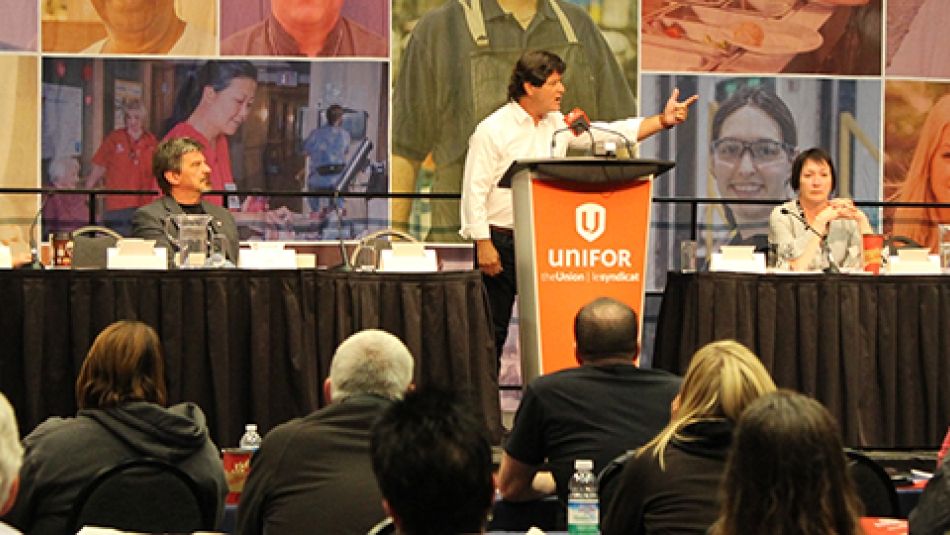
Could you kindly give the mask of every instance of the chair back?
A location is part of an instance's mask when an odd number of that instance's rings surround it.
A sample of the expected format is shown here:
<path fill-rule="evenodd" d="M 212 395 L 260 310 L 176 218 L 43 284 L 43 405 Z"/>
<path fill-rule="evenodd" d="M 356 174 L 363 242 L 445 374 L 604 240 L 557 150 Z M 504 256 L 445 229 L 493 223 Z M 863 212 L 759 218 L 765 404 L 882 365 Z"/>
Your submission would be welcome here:
<path fill-rule="evenodd" d="M 123 237 L 111 229 L 101 226 L 91 225 L 79 228 L 72 232 L 73 250 L 71 264 L 72 268 L 103 269 L 107 268 L 107 249 L 115 246 L 117 241 Z"/>
<path fill-rule="evenodd" d="M 602 522 L 605 519 L 619 480 L 619 477 L 623 470 L 627 461 L 635 454 L 636 450 L 630 450 L 618 456 L 611 461 L 603 468 L 598 476 L 598 496 L 600 504 L 600 516 Z"/>
<path fill-rule="evenodd" d="M 140 458 L 125 461 L 102 471 L 82 489 L 73 506 L 69 522 L 74 534 L 86 525 L 115 528 L 125 531 L 142 532 L 189 532 L 214 530 L 216 519 L 215 505 L 206 503 L 196 482 L 179 468 L 162 460 L 151 458 Z"/>
<path fill-rule="evenodd" d="M 899 499 L 895 488 L 890 478 L 883 468 L 873 460 L 861 453 L 853 450 L 846 450 L 848 462 L 848 470 L 855 485 L 856 490 L 864 505 L 863 516 L 878 517 L 901 518 L 901 513 Z"/>

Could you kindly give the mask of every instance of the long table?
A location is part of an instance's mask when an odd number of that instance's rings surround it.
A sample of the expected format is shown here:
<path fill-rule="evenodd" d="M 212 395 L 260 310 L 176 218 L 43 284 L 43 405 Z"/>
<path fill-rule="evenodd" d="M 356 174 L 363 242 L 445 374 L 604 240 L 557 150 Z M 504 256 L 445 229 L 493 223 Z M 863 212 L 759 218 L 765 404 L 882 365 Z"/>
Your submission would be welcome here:
<path fill-rule="evenodd" d="M 0 388 L 13 402 L 23 434 L 48 417 L 75 415 L 74 382 L 90 344 L 101 329 L 117 319 L 138 319 L 156 328 L 163 343 L 169 402 L 194 401 L 207 413 L 213 437 L 220 446 L 236 446 L 246 422 L 256 422 L 265 431 L 289 419 L 309 413 L 323 404 L 321 384 L 327 375 L 335 347 L 349 335 L 364 328 L 380 328 L 398 335 L 416 358 L 414 379 L 417 386 L 435 385 L 465 392 L 497 441 L 501 433 L 496 364 L 487 301 L 478 272 L 449 272 L 417 275 L 319 271 L 187 270 L 183 271 L 0 271 Z"/>
<path fill-rule="evenodd" d="M 722 273 L 670 274 L 668 278 L 657 326 L 653 366 L 683 374 L 694 351 L 709 341 L 733 338 L 755 351 L 779 385 L 809 394 L 823 403 L 837 419 L 847 445 L 859 448 L 935 448 L 950 425 L 950 276 L 766 275 Z"/>

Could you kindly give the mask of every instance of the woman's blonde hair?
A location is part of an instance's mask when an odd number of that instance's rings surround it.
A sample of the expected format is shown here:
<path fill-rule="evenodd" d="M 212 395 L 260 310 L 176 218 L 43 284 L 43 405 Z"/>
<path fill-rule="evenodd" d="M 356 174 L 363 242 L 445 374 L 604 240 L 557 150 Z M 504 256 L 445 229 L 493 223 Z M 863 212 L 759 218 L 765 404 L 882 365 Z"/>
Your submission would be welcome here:
<path fill-rule="evenodd" d="M 937 202 L 933 189 L 931 170 L 931 164 L 934 155 L 940 145 L 943 132 L 950 124 L 950 94 L 942 96 L 931 109 L 921 128 L 916 147 L 907 174 L 897 193 L 891 200 L 905 202 Z M 938 238 L 936 224 L 942 221 L 937 208 L 898 207 L 894 210 L 892 235 L 907 237 L 932 250 L 936 250 Z"/>
<path fill-rule="evenodd" d="M 664 452 L 672 439 L 686 441 L 691 440 L 681 432 L 691 424 L 703 421 L 726 419 L 735 423 L 747 405 L 762 395 L 774 391 L 776 387 L 771 377 L 756 355 L 743 345 L 733 340 L 724 340 L 706 344 L 693 355 L 678 394 L 678 406 L 669 423 L 657 436 L 638 451 L 638 456 L 650 452 L 659 459 L 660 469 L 664 469 Z"/>

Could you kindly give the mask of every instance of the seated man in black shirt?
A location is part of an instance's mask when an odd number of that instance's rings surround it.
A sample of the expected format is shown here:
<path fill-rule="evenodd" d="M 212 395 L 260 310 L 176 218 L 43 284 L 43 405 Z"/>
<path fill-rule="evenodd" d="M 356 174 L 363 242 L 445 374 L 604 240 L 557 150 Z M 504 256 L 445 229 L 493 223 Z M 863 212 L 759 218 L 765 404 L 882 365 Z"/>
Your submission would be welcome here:
<path fill-rule="evenodd" d="M 499 490 L 505 499 L 513 501 L 531 500 L 555 493 L 565 501 L 575 459 L 592 459 L 596 474 L 616 456 L 645 444 L 663 428 L 670 418 L 670 404 L 679 389 L 681 378 L 663 371 L 638 368 L 638 320 L 635 312 L 624 303 L 610 298 L 599 298 L 584 306 L 575 317 L 575 355 L 580 366 L 538 377 L 527 386 L 515 417 L 512 432 L 505 447 L 499 471 Z"/>
<path fill-rule="evenodd" d="M 213 234 L 226 238 L 226 258 L 237 265 L 239 241 L 235 220 L 227 209 L 201 199 L 202 195 L 211 189 L 211 171 L 202 152 L 203 146 L 193 139 L 183 137 L 168 139 L 159 144 L 153 155 L 153 173 L 164 195 L 155 201 L 138 209 L 133 216 L 133 236 L 148 239 L 154 239 L 156 247 L 165 247 L 169 255 L 169 265 L 171 265 L 174 248 L 165 230 L 165 220 L 176 214 L 210 214 Z"/>

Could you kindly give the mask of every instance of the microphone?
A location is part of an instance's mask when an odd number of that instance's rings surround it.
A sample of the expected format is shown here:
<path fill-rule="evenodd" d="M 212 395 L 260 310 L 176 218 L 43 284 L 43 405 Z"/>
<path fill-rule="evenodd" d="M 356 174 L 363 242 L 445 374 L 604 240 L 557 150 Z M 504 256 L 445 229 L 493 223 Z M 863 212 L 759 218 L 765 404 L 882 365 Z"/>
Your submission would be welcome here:
<path fill-rule="evenodd" d="M 839 273 L 840 270 L 830 250 L 827 245 L 826 237 L 813 228 L 802 215 L 791 210 L 786 207 L 782 207 L 780 211 L 783 215 L 789 215 L 795 218 L 805 226 L 806 230 L 810 231 L 819 237 L 822 254 L 824 254 L 830 265 L 823 271 L 826 273 Z"/>
<path fill-rule="evenodd" d="M 41 270 L 46 269 L 40 260 L 39 253 L 39 249 L 35 234 L 36 227 L 49 200 L 55 196 L 57 192 L 49 192 L 32 220 L 29 230 L 29 242 L 31 258 L 31 263 L 27 266 L 22 266 L 26 269 Z"/>

